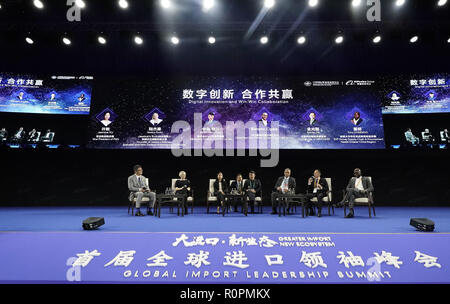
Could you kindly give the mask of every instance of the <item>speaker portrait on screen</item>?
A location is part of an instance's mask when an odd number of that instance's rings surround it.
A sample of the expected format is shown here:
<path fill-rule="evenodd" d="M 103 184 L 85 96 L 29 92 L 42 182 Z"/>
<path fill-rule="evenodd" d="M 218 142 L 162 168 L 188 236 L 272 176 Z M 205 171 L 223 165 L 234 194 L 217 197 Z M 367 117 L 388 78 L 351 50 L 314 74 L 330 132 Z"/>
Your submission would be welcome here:
<path fill-rule="evenodd" d="M 108 127 L 114 122 L 117 117 L 117 116 L 111 109 L 107 108 L 106 108 L 96 116 L 97 119 L 103 126 Z"/>
<path fill-rule="evenodd" d="M 148 122 L 154 126 L 156 126 L 160 124 L 163 120 L 159 118 L 159 113 L 155 112 L 152 115 L 152 117 L 150 121 Z"/>
<path fill-rule="evenodd" d="M 316 125 L 318 122 L 318 120 L 316 118 L 316 114 L 313 112 L 312 112 L 309 115 L 308 114 L 309 118 L 308 122 L 310 126 Z"/>
<path fill-rule="evenodd" d="M 104 126 L 108 126 L 113 122 L 109 119 L 111 118 L 111 114 L 108 112 L 106 112 L 104 116 L 104 118 L 105 119 L 101 120 L 101 122 Z"/>
<path fill-rule="evenodd" d="M 261 122 L 263 126 L 267 126 L 269 125 L 268 116 L 269 116 L 267 112 L 263 112 L 261 115 L 261 119 L 259 120 L 260 124 Z"/>
<path fill-rule="evenodd" d="M 362 117 L 361 116 L 360 112 L 356 111 L 357 112 L 354 112 L 352 120 L 351 118 L 351 123 L 356 126 L 360 125 L 363 121 Z"/>

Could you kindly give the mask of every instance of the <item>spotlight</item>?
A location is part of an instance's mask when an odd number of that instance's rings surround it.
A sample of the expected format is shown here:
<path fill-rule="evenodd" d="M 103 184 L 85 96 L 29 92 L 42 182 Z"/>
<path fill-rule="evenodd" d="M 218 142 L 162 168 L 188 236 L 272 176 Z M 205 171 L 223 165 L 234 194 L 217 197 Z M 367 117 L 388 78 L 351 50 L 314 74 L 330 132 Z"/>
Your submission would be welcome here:
<path fill-rule="evenodd" d="M 129 8 L 128 7 L 128 2 L 125 0 L 119 0 L 118 3 L 119 6 L 123 9 Z"/>
<path fill-rule="evenodd" d="M 175 45 L 179 44 L 179 38 L 175 36 L 174 36 L 172 37 L 171 38 L 171 43 Z"/>
<path fill-rule="evenodd" d="M 354 7 L 357 7 L 361 5 L 361 0 L 352 0 L 352 3 L 350 4 Z"/>
<path fill-rule="evenodd" d="M 260 38 L 260 43 L 262 44 L 266 44 L 268 41 L 268 37 L 266 36 L 264 36 Z"/>
<path fill-rule="evenodd" d="M 30 37 L 26 37 L 25 40 L 28 44 L 33 44 L 34 42 Z"/>
<path fill-rule="evenodd" d="M 83 0 L 76 0 L 75 2 L 76 6 L 78 6 L 80 8 L 85 8 L 85 4 Z"/>
<path fill-rule="evenodd" d="M 298 36 L 297 43 L 300 44 L 304 44 L 306 41 L 306 37 L 304 36 L 300 36 L 299 38 Z"/>
<path fill-rule="evenodd" d="M 444 6 L 447 2 L 447 0 L 439 0 L 437 4 L 439 6 Z"/>
<path fill-rule="evenodd" d="M 165 9 L 167 9 L 171 7 L 172 5 L 171 1 L 169 0 L 160 0 L 160 5 Z"/>
<path fill-rule="evenodd" d="M 450 37 L 447 41 L 447 43 L 450 43 Z"/>
<path fill-rule="evenodd" d="M 380 35 L 376 35 L 373 39 L 373 43 L 377 44 L 378 43 L 381 41 L 381 36 Z"/>
<path fill-rule="evenodd" d="M 216 41 L 215 37 L 211 36 L 208 38 L 208 42 L 211 44 L 214 44 Z"/>
<path fill-rule="evenodd" d="M 214 4 L 214 0 L 203 0 L 203 11 L 207 12 L 208 11 L 213 7 L 215 3 Z"/>
<path fill-rule="evenodd" d="M 38 0 L 34 0 L 33 3 L 35 7 L 40 9 L 44 8 L 44 5 L 42 1 Z"/>
<path fill-rule="evenodd" d="M 343 42 L 344 38 L 342 35 L 340 35 L 335 38 L 335 43 L 337 44 L 341 44 Z"/>
<path fill-rule="evenodd" d="M 265 0 L 264 3 L 264 5 L 265 7 L 270 9 L 271 8 L 275 5 L 275 0 Z"/>
<path fill-rule="evenodd" d="M 64 44 L 69 45 L 71 44 L 71 40 L 69 38 L 65 37 L 64 36 L 62 40 Z"/>
<path fill-rule="evenodd" d="M 410 39 L 410 43 L 414 43 L 418 41 L 419 37 L 418 36 L 414 36 Z"/>
<path fill-rule="evenodd" d="M 141 45 L 143 43 L 143 39 L 139 36 L 135 36 L 134 38 L 134 42 L 139 45 Z"/>
<path fill-rule="evenodd" d="M 405 4 L 405 0 L 396 0 L 395 5 L 397 6 L 401 6 Z"/>
<path fill-rule="evenodd" d="M 101 44 L 106 44 L 106 39 L 104 37 L 100 36 L 98 38 L 98 42 Z"/>
<path fill-rule="evenodd" d="M 319 1 L 317 0 L 309 0 L 308 3 L 308 4 L 310 7 L 314 7 L 318 5 Z"/>

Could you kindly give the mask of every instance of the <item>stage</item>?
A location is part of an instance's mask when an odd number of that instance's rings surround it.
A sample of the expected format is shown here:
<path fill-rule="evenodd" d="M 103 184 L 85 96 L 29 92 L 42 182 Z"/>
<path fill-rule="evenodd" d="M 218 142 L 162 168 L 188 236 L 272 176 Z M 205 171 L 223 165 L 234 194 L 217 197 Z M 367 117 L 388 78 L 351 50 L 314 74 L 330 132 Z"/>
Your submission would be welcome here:
<path fill-rule="evenodd" d="M 246 217 L 240 213 L 229 213 L 225 217 L 212 213 L 206 215 L 206 208 L 198 207 L 193 213 L 181 218 L 164 207 L 161 218 L 152 216 L 132 217 L 125 207 L 17 207 L 0 209 L 0 243 L 2 247 L 0 254 L 0 282 L 7 283 L 187 283 L 450 283 L 450 277 L 447 271 L 450 259 L 446 245 L 450 243 L 450 208 L 377 207 L 377 217 L 369 218 L 367 208 L 356 208 L 356 218 L 345 219 L 341 208 L 335 210 L 335 216 L 310 217 L 302 218 L 299 209 L 297 214 L 281 217 L 269 214 L 270 208 L 266 207 L 263 214 L 250 214 Z M 409 225 L 410 217 L 427 217 L 436 222 L 436 231 L 431 233 L 419 232 Z M 94 231 L 82 231 L 81 220 L 91 216 L 105 217 L 105 225 Z"/>

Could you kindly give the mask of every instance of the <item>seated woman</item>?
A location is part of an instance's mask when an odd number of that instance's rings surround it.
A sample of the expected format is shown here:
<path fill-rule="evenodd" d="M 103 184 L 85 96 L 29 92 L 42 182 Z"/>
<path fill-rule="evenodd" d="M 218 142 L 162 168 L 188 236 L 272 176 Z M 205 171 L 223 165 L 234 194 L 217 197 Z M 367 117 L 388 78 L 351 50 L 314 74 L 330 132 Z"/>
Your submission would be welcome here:
<path fill-rule="evenodd" d="M 180 179 L 178 179 L 175 183 L 175 194 L 182 194 L 183 196 L 183 201 L 185 210 L 185 214 L 188 214 L 187 201 L 187 197 L 191 195 L 190 181 L 186 178 L 186 172 L 184 171 L 180 171 L 179 174 Z"/>
<path fill-rule="evenodd" d="M 222 172 L 219 172 L 216 179 L 213 184 L 214 190 L 214 194 L 217 198 L 218 203 L 217 212 L 219 215 L 220 211 L 220 206 L 224 207 L 224 194 L 228 191 L 228 187 L 226 182 L 223 176 Z"/>

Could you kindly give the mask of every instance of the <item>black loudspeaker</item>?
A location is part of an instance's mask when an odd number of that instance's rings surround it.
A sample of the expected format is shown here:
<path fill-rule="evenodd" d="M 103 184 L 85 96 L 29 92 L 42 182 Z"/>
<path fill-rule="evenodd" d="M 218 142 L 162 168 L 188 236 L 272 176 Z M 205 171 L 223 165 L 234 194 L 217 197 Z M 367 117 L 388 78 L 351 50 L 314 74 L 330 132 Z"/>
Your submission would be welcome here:
<path fill-rule="evenodd" d="M 435 224 L 432 220 L 425 218 L 411 218 L 410 221 L 410 225 L 422 231 L 434 231 L 435 225 Z"/>
<path fill-rule="evenodd" d="M 98 217 L 89 217 L 83 221 L 82 226 L 84 230 L 92 230 L 96 229 L 101 226 L 105 224 L 104 218 Z"/>

